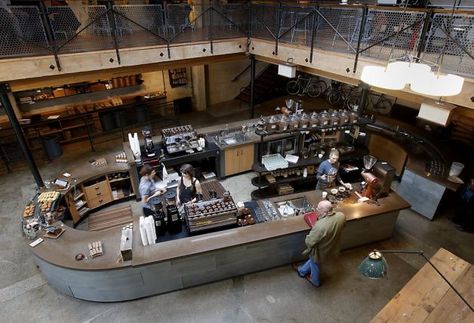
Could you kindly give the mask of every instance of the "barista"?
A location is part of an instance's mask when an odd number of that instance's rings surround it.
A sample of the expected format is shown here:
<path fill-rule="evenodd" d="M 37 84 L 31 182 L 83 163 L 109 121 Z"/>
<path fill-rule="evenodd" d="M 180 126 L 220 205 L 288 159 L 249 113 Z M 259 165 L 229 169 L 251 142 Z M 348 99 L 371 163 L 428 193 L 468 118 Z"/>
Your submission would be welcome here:
<path fill-rule="evenodd" d="M 162 195 L 167 189 L 156 189 L 154 180 L 155 172 L 151 166 L 146 164 L 140 168 L 140 177 L 141 175 L 139 186 L 139 191 L 142 197 L 142 201 L 143 211 L 144 216 L 148 216 L 153 214 L 153 206 L 149 203 L 151 198 L 154 198 Z"/>
<path fill-rule="evenodd" d="M 181 177 L 177 189 L 177 202 L 178 206 L 190 202 L 195 202 L 202 194 L 202 190 L 200 182 L 193 175 L 193 167 L 189 164 L 185 164 L 180 167 Z"/>
<path fill-rule="evenodd" d="M 336 183 L 336 179 L 340 183 L 348 188 L 350 187 L 350 184 L 347 184 L 342 181 L 338 173 L 339 169 L 339 150 L 332 148 L 329 154 L 329 158 L 321 163 L 318 168 L 317 172 L 316 177 L 318 181 L 317 184 L 316 189 L 325 189 L 335 187 Z"/>

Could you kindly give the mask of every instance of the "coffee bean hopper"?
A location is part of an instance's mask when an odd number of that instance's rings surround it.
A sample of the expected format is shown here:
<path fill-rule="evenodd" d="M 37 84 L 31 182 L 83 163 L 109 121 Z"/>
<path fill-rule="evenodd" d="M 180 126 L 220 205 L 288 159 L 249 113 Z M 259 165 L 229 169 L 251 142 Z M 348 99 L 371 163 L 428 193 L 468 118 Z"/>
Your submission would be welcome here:
<path fill-rule="evenodd" d="M 182 231 L 182 221 L 178 209 L 176 205 L 176 193 L 173 191 L 167 191 L 164 195 L 166 203 L 166 210 L 168 226 L 168 232 L 172 234 L 178 233 Z"/>

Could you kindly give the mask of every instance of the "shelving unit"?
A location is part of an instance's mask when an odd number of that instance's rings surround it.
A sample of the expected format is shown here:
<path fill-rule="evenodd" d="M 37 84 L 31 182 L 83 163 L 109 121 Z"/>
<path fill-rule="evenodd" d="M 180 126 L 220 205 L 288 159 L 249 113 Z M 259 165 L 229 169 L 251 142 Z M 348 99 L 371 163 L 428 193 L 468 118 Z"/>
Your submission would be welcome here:
<path fill-rule="evenodd" d="M 133 197 L 135 196 L 131 182 L 130 173 L 127 171 L 122 171 L 118 172 L 108 173 L 91 179 L 77 185 L 75 191 L 71 190 L 65 194 L 65 200 L 71 216 L 73 220 L 74 225 L 78 224 L 87 214 L 100 208 L 115 202 Z M 84 202 L 78 207 L 79 200 L 80 201 Z"/>
<path fill-rule="evenodd" d="M 263 154 L 264 137 L 276 134 L 298 134 L 300 137 L 297 155 L 300 155 L 301 150 L 306 147 L 314 140 L 307 140 L 307 134 L 317 132 L 320 143 L 320 148 L 324 146 L 324 142 L 330 140 L 338 141 L 341 137 L 341 131 L 350 129 L 355 125 L 360 126 L 371 122 L 365 119 L 359 119 L 357 123 L 337 126 L 328 126 L 309 129 L 290 130 L 278 132 L 256 131 L 256 134 L 260 136 L 260 147 L 259 151 L 258 162 L 253 165 L 253 170 L 259 174 L 251 180 L 252 184 L 259 188 L 251 193 L 252 199 L 257 199 L 274 197 L 278 195 L 277 185 L 297 183 L 297 187 L 293 187 L 295 193 L 316 186 L 316 179 L 315 175 L 317 167 L 323 161 L 318 156 L 305 158 L 300 157 L 297 163 L 290 163 L 286 169 L 279 169 L 272 171 L 267 170 L 261 162 Z M 280 176 L 275 176 L 275 182 L 269 182 L 265 176 L 269 174 L 281 174 L 282 172 L 287 174 Z M 303 177 L 304 168 L 307 168 L 307 177 Z M 299 169 L 299 176 L 295 170 L 295 169 Z"/>

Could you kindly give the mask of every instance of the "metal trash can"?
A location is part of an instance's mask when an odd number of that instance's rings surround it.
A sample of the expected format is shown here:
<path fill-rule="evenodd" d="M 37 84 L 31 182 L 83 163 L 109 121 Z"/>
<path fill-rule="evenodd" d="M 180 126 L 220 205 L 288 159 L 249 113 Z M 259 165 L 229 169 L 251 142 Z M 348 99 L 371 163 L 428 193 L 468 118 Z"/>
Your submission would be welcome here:
<path fill-rule="evenodd" d="M 115 117 L 114 112 L 103 112 L 105 113 L 100 113 L 100 120 L 103 132 L 104 131 L 109 131 L 117 128 L 116 121 Z"/>
<path fill-rule="evenodd" d="M 58 136 L 47 136 L 42 138 L 44 149 L 49 160 L 50 159 L 51 160 L 56 158 L 62 155 L 62 148 L 60 145 Z"/>

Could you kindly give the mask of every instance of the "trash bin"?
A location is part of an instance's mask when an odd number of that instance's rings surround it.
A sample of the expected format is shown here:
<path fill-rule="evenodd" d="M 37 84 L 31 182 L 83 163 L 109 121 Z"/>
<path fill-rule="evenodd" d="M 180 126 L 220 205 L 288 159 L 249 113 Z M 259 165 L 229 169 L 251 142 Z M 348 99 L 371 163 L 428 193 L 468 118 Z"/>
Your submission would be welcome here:
<path fill-rule="evenodd" d="M 114 129 L 117 128 L 116 121 L 115 117 L 114 112 L 105 112 L 100 114 L 100 120 L 103 131 L 109 131 Z"/>
<path fill-rule="evenodd" d="M 148 106 L 145 104 L 141 104 L 136 106 L 136 122 L 139 123 L 144 123 L 148 121 Z"/>
<path fill-rule="evenodd" d="M 44 147 L 47 157 L 51 160 L 56 158 L 62 155 L 62 149 L 60 145 L 58 136 L 48 136 L 42 138 Z"/>

